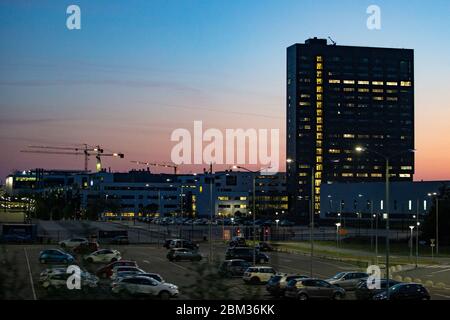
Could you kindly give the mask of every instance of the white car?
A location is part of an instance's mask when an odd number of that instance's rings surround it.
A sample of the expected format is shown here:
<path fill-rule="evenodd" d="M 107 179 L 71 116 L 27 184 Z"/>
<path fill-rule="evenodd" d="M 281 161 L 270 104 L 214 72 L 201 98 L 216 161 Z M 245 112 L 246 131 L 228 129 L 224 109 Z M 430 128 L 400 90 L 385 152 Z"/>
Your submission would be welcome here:
<path fill-rule="evenodd" d="M 88 244 L 88 240 L 84 238 L 74 238 L 65 240 L 59 242 L 59 245 L 63 248 L 74 248 L 80 245 L 86 245 Z"/>
<path fill-rule="evenodd" d="M 39 279 L 39 282 L 43 288 L 47 289 L 51 289 L 53 288 L 58 289 L 63 288 L 67 288 L 67 282 L 68 278 L 73 274 L 67 273 L 66 270 L 59 270 Z M 87 272 L 82 271 L 81 274 L 81 288 L 96 288 L 98 285 L 99 278 Z"/>
<path fill-rule="evenodd" d="M 121 259 L 121 255 L 119 251 L 115 250 L 107 249 L 102 249 L 97 251 L 96 251 L 86 256 L 85 256 L 84 260 L 89 263 L 108 263 L 117 261 Z"/>
<path fill-rule="evenodd" d="M 63 265 L 56 265 L 42 271 L 40 274 L 39 279 L 40 281 L 44 280 L 48 277 L 54 274 L 61 273 L 66 273 L 68 267 Z"/>
<path fill-rule="evenodd" d="M 115 281 L 116 280 L 120 278 L 124 278 L 129 276 L 138 274 L 142 273 L 146 273 L 145 271 L 139 268 L 131 266 L 119 266 L 113 268 L 112 273 L 111 280 Z"/>
<path fill-rule="evenodd" d="M 276 271 L 271 267 L 267 266 L 257 266 L 253 267 L 249 267 L 245 272 L 243 278 L 244 282 L 249 283 L 256 284 L 263 283 L 267 283 L 272 276 L 276 275 Z"/>
<path fill-rule="evenodd" d="M 158 281 L 152 278 L 144 276 L 136 275 L 138 276 L 123 278 L 116 282 L 113 282 L 112 287 L 112 292 L 116 294 L 123 293 L 127 293 L 133 295 L 144 295 L 160 297 L 162 299 L 168 299 L 177 296 L 179 293 L 178 287 L 172 284 Z"/>

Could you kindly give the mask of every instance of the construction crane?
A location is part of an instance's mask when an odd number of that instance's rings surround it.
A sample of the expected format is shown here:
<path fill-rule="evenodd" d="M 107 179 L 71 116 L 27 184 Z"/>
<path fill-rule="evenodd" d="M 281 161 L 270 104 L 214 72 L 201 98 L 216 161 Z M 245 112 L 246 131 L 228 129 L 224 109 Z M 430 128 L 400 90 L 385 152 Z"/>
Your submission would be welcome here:
<path fill-rule="evenodd" d="M 103 157 L 115 157 L 124 158 L 124 153 L 105 153 L 103 148 L 99 146 L 92 147 L 86 144 L 82 144 L 82 147 L 65 147 L 43 146 L 28 146 L 29 150 L 21 150 L 21 152 L 26 153 L 50 154 L 57 155 L 69 155 L 84 156 L 84 170 L 88 172 L 88 162 L 90 156 L 96 156 L 96 171 L 99 172 L 102 170 L 101 159 Z"/>
<path fill-rule="evenodd" d="M 163 167 L 168 168 L 172 168 L 174 171 L 175 176 L 177 174 L 177 170 L 178 166 L 174 164 L 166 164 L 154 163 L 139 161 L 130 161 L 133 163 L 139 165 L 143 165 L 147 166 L 148 171 L 149 169 L 149 167 L 152 166 Z"/>

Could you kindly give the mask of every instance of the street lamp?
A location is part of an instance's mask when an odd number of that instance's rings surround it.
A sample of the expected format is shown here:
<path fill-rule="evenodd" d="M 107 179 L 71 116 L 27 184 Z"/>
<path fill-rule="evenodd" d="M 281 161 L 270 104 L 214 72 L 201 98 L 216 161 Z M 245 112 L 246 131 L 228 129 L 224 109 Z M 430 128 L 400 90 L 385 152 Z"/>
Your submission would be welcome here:
<path fill-rule="evenodd" d="M 381 153 L 380 152 L 359 146 L 355 146 L 355 151 L 360 153 L 365 152 L 370 152 L 382 157 L 385 161 L 385 189 L 386 213 L 385 218 L 386 216 L 386 275 L 387 283 L 389 283 L 389 256 L 390 254 L 389 249 L 389 217 L 389 177 L 390 175 L 389 170 L 389 166 L 390 158 L 400 155 L 404 153 L 414 152 L 416 151 L 412 149 L 404 150 L 393 155 L 388 156 Z M 391 291 L 387 290 L 387 301 L 390 297 L 390 292 Z"/>
<path fill-rule="evenodd" d="M 378 266 L 378 214 L 373 214 L 373 218 L 375 219 L 375 249 L 376 263 Z"/>
<path fill-rule="evenodd" d="M 434 196 L 435 197 L 436 205 L 435 203 L 436 209 L 436 223 L 435 240 L 436 252 L 436 256 L 438 256 L 439 252 L 439 216 L 438 212 L 439 208 L 439 203 L 438 194 L 435 192 L 431 193 L 428 193 L 429 198 L 430 197 Z"/>
<path fill-rule="evenodd" d="M 335 223 L 336 227 L 336 243 L 338 249 L 339 247 L 339 228 L 341 227 L 341 223 L 337 222 L 339 223 Z"/>
<path fill-rule="evenodd" d="M 416 225 L 417 225 L 416 234 L 416 269 L 418 266 L 419 249 L 419 232 L 420 222 L 417 222 Z"/>
<path fill-rule="evenodd" d="M 231 168 L 236 169 L 241 169 L 246 171 L 252 173 L 253 178 L 252 187 L 252 195 L 253 193 L 252 200 L 253 221 L 253 247 L 254 245 L 253 252 L 253 265 L 256 265 L 256 201 L 256 190 L 255 192 L 256 186 L 256 177 L 257 171 L 253 171 L 247 168 L 240 166 L 235 165 Z"/>
<path fill-rule="evenodd" d="M 414 225 L 410 225 L 412 226 L 409 226 L 411 232 L 410 233 L 410 260 L 412 260 L 413 244 L 413 230 L 415 226 Z"/>
<path fill-rule="evenodd" d="M 315 166 L 311 165 L 311 185 L 310 206 L 310 230 L 309 234 L 310 240 L 310 277 L 313 278 L 313 269 L 314 247 L 314 242 L 313 238 L 314 226 L 314 203 L 313 199 L 314 195 L 314 186 L 315 172 L 314 167 Z M 292 159 L 289 158 L 285 160 L 289 164 L 296 161 Z"/>

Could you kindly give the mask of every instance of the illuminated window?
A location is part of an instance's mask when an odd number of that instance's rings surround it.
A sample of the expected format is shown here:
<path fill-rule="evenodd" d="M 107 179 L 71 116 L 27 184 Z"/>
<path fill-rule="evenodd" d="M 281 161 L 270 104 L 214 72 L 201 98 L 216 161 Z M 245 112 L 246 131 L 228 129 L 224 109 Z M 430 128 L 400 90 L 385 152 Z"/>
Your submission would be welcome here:
<path fill-rule="evenodd" d="M 320 179 L 316 179 L 315 181 L 315 185 L 316 187 L 320 187 L 321 183 L 321 180 Z"/>
<path fill-rule="evenodd" d="M 317 108 L 321 109 L 323 105 L 323 102 L 317 102 L 316 106 L 317 104 Z"/>
<path fill-rule="evenodd" d="M 320 210 L 320 203 L 315 203 L 314 208 L 315 206 L 315 210 Z"/>
<path fill-rule="evenodd" d="M 220 196 L 219 195 L 218 200 L 222 201 L 226 201 L 230 200 L 228 196 Z"/>
<path fill-rule="evenodd" d="M 382 81 L 372 81 L 372 85 L 382 85 L 385 83 Z"/>
<path fill-rule="evenodd" d="M 323 88 L 321 86 L 317 86 L 316 91 L 318 93 L 322 93 L 323 92 Z"/>
<path fill-rule="evenodd" d="M 239 199 L 242 201 L 246 201 L 247 199 L 247 197 L 243 196 L 242 195 Z"/>
<path fill-rule="evenodd" d="M 322 62 L 322 56 L 317 56 L 316 59 L 317 62 Z"/>
<path fill-rule="evenodd" d="M 411 86 L 411 82 L 409 81 L 401 81 L 400 85 L 403 86 L 410 87 Z"/>
<path fill-rule="evenodd" d="M 322 155 L 323 150 L 321 149 L 323 148 L 316 148 L 316 154 L 318 155 Z"/>
<path fill-rule="evenodd" d="M 306 130 L 310 130 L 311 128 L 311 126 L 309 125 L 305 125 L 304 128 Z"/>
<path fill-rule="evenodd" d="M 315 194 L 320 194 L 320 187 L 315 187 Z"/>
<path fill-rule="evenodd" d="M 384 98 L 380 96 L 376 96 L 372 98 L 374 99 L 372 100 L 378 101 L 382 101 Z"/>
<path fill-rule="evenodd" d="M 373 89 L 372 92 L 377 93 L 382 93 L 385 91 L 382 89 Z"/>
<path fill-rule="evenodd" d="M 401 170 L 412 170 L 412 166 L 401 166 Z"/>
<path fill-rule="evenodd" d="M 328 152 L 332 154 L 339 154 L 341 151 L 342 150 L 336 149 L 329 149 Z"/>
<path fill-rule="evenodd" d="M 398 98 L 396 97 L 387 97 L 387 99 L 385 100 L 390 101 L 398 101 Z"/>
<path fill-rule="evenodd" d="M 307 173 L 303 172 L 302 172 L 298 174 L 300 178 L 301 177 L 306 177 L 307 175 Z"/>
<path fill-rule="evenodd" d="M 353 134 L 343 134 L 343 137 L 346 138 L 353 138 L 356 136 Z"/>
<path fill-rule="evenodd" d="M 399 84 L 396 82 L 386 82 L 386 85 L 389 86 L 396 86 Z"/>
<path fill-rule="evenodd" d="M 322 132 L 322 125 L 317 125 L 317 132 Z"/>
<path fill-rule="evenodd" d="M 320 179 L 322 178 L 322 172 L 315 172 L 315 178 Z"/>
<path fill-rule="evenodd" d="M 329 82 L 331 84 L 339 84 L 340 82 L 340 80 L 334 79 L 330 79 Z"/>
<path fill-rule="evenodd" d="M 323 134 L 321 133 L 316 133 L 316 139 L 318 140 L 322 140 L 323 138 Z"/>
<path fill-rule="evenodd" d="M 322 171 L 323 169 L 323 165 L 321 164 L 317 164 L 316 167 L 316 171 Z"/>
<path fill-rule="evenodd" d="M 353 177 L 353 173 L 342 173 L 342 177 Z"/>
<path fill-rule="evenodd" d="M 322 157 L 323 156 L 317 156 L 316 159 L 316 163 L 322 163 L 323 162 L 322 159 L 323 161 Z"/>
<path fill-rule="evenodd" d="M 322 116 L 323 112 L 322 110 L 318 109 L 316 112 L 316 113 L 318 117 L 321 116 Z"/>
<path fill-rule="evenodd" d="M 368 177 L 368 174 L 366 173 L 357 173 L 357 175 L 355 176 L 360 177 Z"/>
<path fill-rule="evenodd" d="M 361 85 L 369 85 L 369 81 L 358 81 L 358 84 Z"/>
<path fill-rule="evenodd" d="M 353 80 L 343 80 L 343 83 L 346 84 L 355 84 L 355 81 Z"/>
<path fill-rule="evenodd" d="M 318 70 L 317 72 L 316 70 L 316 74 L 317 78 L 322 78 L 322 71 Z"/>
<path fill-rule="evenodd" d="M 322 101 L 322 94 L 317 94 L 317 101 Z"/>
<path fill-rule="evenodd" d="M 310 98 L 310 94 L 301 94 L 300 97 L 303 98 Z"/>
<path fill-rule="evenodd" d="M 382 174 L 378 173 L 371 173 L 371 177 L 377 178 L 381 178 L 382 176 Z"/>
<path fill-rule="evenodd" d="M 399 177 L 403 178 L 407 178 L 411 177 L 411 174 L 400 174 Z"/>
<path fill-rule="evenodd" d="M 316 66 L 317 71 L 318 70 L 322 70 L 323 68 L 323 67 L 322 63 L 317 63 Z"/>
<path fill-rule="evenodd" d="M 322 117 L 317 117 L 317 124 L 322 124 L 323 122 Z"/>
<path fill-rule="evenodd" d="M 367 88 L 360 88 L 359 87 L 358 92 L 368 92 L 371 91 Z M 344 90 L 345 92 L 345 89 Z"/>
<path fill-rule="evenodd" d="M 353 92 L 356 90 L 353 88 L 344 88 L 343 91 L 346 92 Z"/>
<path fill-rule="evenodd" d="M 316 142 L 316 146 L 318 147 L 322 147 L 322 141 L 321 140 L 317 140 Z"/>
<path fill-rule="evenodd" d="M 322 78 L 317 78 L 316 81 L 317 84 L 322 84 L 323 83 Z"/>

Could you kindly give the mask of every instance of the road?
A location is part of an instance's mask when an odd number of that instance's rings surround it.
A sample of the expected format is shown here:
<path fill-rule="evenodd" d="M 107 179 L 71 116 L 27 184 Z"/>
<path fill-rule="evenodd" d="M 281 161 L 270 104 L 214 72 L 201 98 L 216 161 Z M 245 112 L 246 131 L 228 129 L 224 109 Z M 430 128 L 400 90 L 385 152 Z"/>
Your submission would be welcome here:
<path fill-rule="evenodd" d="M 188 262 L 169 262 L 165 256 L 167 251 L 159 245 L 143 245 L 111 246 L 121 252 L 124 259 L 135 260 L 144 271 L 159 273 L 168 282 L 178 285 L 181 293 L 179 299 L 271 299 L 267 293 L 264 286 L 245 285 L 240 278 L 224 279 L 216 277 L 217 265 L 224 259 L 225 245 L 214 245 L 213 250 L 213 265 L 208 264 L 209 245 L 201 244 L 200 251 L 204 257 L 203 262 L 198 263 Z M 0 251 L 2 260 L 10 262 L 13 267 L 9 276 L 11 280 L 7 288 L 11 288 L 10 296 L 22 299 L 50 299 L 54 297 L 47 295 L 45 290 L 39 287 L 38 280 L 40 272 L 46 268 L 38 262 L 39 252 L 45 248 L 54 248 L 54 245 L 9 245 L 4 247 L 6 251 Z M 270 265 L 280 272 L 305 274 L 309 276 L 310 264 L 309 257 L 301 254 L 277 253 L 269 253 Z M 315 259 L 313 264 L 314 268 L 314 276 L 325 279 L 340 271 L 351 270 L 360 270 L 353 265 L 343 262 L 339 262 L 323 259 Z M 87 295 L 75 293 L 63 298 L 72 298 L 108 299 L 114 298 L 110 292 L 110 285 L 108 281 L 102 280 L 100 288 L 93 293 Z M 450 290 L 430 288 L 430 292 L 433 299 L 450 299 Z M 84 265 L 80 262 L 80 265 L 90 271 L 95 271 L 100 265 Z M 448 276 L 448 270 L 443 269 L 442 276 Z M 350 291 L 346 299 L 353 299 L 353 295 Z"/>

